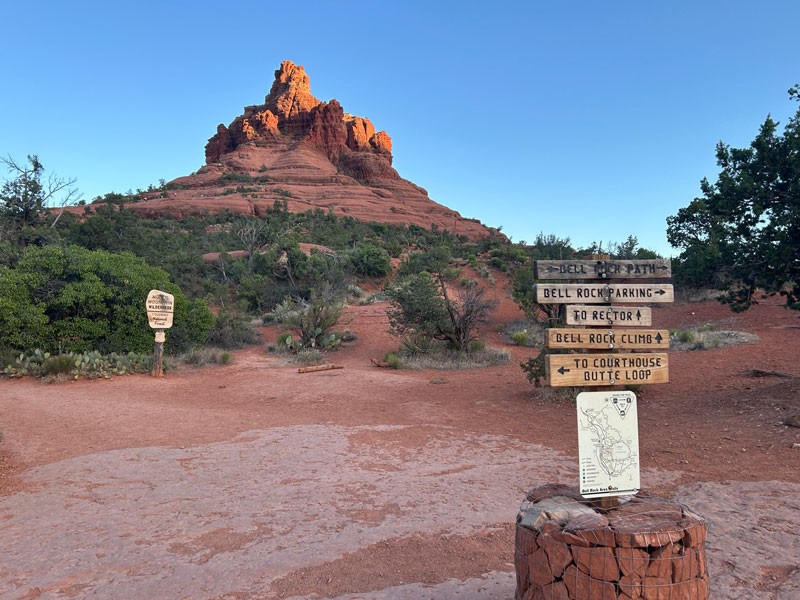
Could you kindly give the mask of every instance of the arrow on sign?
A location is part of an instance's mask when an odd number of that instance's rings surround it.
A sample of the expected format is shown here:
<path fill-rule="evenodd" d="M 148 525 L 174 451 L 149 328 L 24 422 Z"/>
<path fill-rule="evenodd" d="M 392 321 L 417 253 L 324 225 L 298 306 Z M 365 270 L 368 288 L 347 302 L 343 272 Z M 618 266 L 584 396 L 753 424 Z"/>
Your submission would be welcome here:
<path fill-rule="evenodd" d="M 558 268 L 550 266 L 548 266 L 546 270 L 549 272 L 558 271 Z"/>
<path fill-rule="evenodd" d="M 636 317 L 637 315 L 637 320 L 640 320 L 641 318 L 641 311 L 637 310 Z"/>
<path fill-rule="evenodd" d="M 662 295 L 666 294 L 665 290 L 661 289 L 657 289 L 659 290 L 655 290 L 653 293 L 657 294 Z"/>
<path fill-rule="evenodd" d="M 570 371 L 570 369 L 568 369 L 562 366 L 557 370 L 560 374 L 564 375 L 565 373 Z"/>
<path fill-rule="evenodd" d="M 656 338 L 657 342 L 661 343 L 662 339 L 663 341 L 663 337 L 660 333 L 660 332 L 656 335 L 655 340 Z"/>
<path fill-rule="evenodd" d="M 665 266 L 659 266 L 661 267 L 656 267 L 659 269 L 663 271 L 664 270 L 668 270 L 669 267 Z"/>

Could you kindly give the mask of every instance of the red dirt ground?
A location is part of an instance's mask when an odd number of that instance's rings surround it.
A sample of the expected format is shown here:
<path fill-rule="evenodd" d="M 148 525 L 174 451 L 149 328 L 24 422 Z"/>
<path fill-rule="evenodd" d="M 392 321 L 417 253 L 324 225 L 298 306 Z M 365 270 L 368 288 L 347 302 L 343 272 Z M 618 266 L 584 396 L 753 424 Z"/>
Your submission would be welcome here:
<path fill-rule="evenodd" d="M 513 518 L 526 488 L 557 479 L 571 484 L 575 474 L 577 428 L 574 405 L 528 384 L 518 364 L 535 350 L 508 346 L 513 358 L 507 365 L 467 371 L 394 371 L 369 365 L 398 344 L 387 332 L 386 304 L 350 307 L 341 324 L 358 334 L 358 342 L 330 356 L 343 370 L 299 375 L 294 366 L 255 347 L 233 353 L 230 366 L 168 374 L 162 381 L 141 375 L 47 385 L 31 380 L 0 381 L 0 532 L 0 597 L 376 598 L 510 598 L 513 594 Z M 642 481 L 649 491 L 683 500 L 710 517 L 709 549 L 713 589 L 717 598 L 800 598 L 799 550 L 800 429 L 782 424 L 788 416 L 800 413 L 800 379 L 751 376 L 752 368 L 800 375 L 800 318 L 771 299 L 739 316 L 715 302 L 681 303 L 653 309 L 654 327 L 679 328 L 711 322 L 759 336 L 757 342 L 734 347 L 670 354 L 670 384 L 648 387 L 638 394 Z M 494 325 L 518 320 L 522 316 L 499 283 L 493 288 L 501 303 L 485 332 L 490 345 L 505 345 Z M 746 514 L 769 505 L 775 527 L 742 534 L 729 508 L 740 501 Z M 752 556 L 736 558 L 735 540 L 746 534 Z M 265 339 L 274 339 L 275 330 L 264 329 Z"/>

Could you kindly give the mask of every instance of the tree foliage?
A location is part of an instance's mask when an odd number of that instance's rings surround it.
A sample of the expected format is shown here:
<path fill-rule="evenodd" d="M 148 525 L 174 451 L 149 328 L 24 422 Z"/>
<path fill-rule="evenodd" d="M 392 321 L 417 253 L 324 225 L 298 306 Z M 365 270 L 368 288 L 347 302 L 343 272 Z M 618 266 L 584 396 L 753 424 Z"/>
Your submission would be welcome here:
<path fill-rule="evenodd" d="M 66 351 L 81 352 L 92 350 L 107 352 L 149 352 L 153 347 L 153 334 L 148 325 L 144 303 L 150 289 L 161 289 L 175 296 L 174 324 L 167 337 L 166 351 L 182 350 L 192 344 L 204 343 L 214 317 L 201 300 L 188 301 L 178 287 L 171 283 L 166 272 L 129 253 L 112 254 L 105 251 L 91 251 L 75 246 L 28 247 L 15 267 L 0 270 L 0 345 L 20 350 Z"/>
<path fill-rule="evenodd" d="M 798 308 L 798 285 L 800 281 L 800 108 L 779 133 L 778 123 L 768 116 L 748 148 L 735 148 L 720 142 L 716 150 L 717 163 L 721 170 L 714 184 L 703 178 L 701 185 L 702 195 L 667 219 L 669 243 L 682 250 L 675 272 L 678 282 L 695 285 L 715 285 L 724 291 L 720 299 L 736 311 L 742 311 L 757 303 L 756 290 L 763 290 L 770 295 L 779 293 L 785 296 L 787 305 Z M 798 99 L 799 87 L 790 89 L 791 97 Z"/>

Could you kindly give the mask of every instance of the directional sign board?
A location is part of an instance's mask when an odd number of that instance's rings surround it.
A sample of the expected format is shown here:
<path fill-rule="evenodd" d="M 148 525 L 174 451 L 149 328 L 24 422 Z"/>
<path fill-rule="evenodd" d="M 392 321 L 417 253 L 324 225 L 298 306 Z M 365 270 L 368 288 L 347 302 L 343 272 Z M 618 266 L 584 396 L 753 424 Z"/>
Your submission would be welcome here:
<path fill-rule="evenodd" d="M 665 330 L 602 329 L 589 329 L 559 328 L 557 329 L 547 329 L 546 346 L 550 348 L 603 349 L 667 349 L 669 345 L 669 332 Z"/>
<path fill-rule="evenodd" d="M 635 393 L 628 391 L 612 391 L 608 392 L 581 392 L 577 397 L 578 439 L 581 495 L 586 498 L 635 494 L 640 488 L 637 403 Z"/>
<path fill-rule="evenodd" d="M 586 279 L 627 279 L 650 278 L 671 278 L 671 261 L 663 259 L 649 260 L 547 260 L 535 261 L 535 273 L 537 279 L 565 280 Z"/>
<path fill-rule="evenodd" d="M 630 303 L 650 303 L 657 302 L 661 303 L 674 301 L 674 293 L 672 284 L 601 284 L 535 284 L 534 289 L 535 301 L 540 304 L 569 304 L 578 302 L 595 304 L 615 302 Z"/>
<path fill-rule="evenodd" d="M 546 356 L 546 374 L 548 383 L 555 387 L 578 386 L 597 386 L 643 384 L 668 383 L 668 355 L 664 353 L 650 353 L 646 354 L 556 354 Z"/>
<path fill-rule="evenodd" d="M 174 296 L 165 292 L 157 290 L 151 290 L 148 295 L 146 302 L 146 306 L 149 324 L 151 328 L 160 329 L 164 329 L 171 328 L 173 324 L 174 302 Z"/>
<path fill-rule="evenodd" d="M 650 307 L 593 306 L 569 305 L 566 309 L 566 323 L 570 325 L 601 326 L 620 325 L 635 326 L 650 326 L 652 322 L 652 311 Z"/>

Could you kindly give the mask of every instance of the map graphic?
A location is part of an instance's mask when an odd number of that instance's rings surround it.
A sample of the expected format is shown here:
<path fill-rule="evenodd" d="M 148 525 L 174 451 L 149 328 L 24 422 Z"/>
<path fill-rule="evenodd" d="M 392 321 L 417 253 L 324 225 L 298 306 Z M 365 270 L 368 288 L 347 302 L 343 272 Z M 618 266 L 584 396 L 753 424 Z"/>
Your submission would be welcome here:
<path fill-rule="evenodd" d="M 635 393 L 631 392 L 585 392 L 578 395 L 577 402 L 578 432 L 581 494 L 585 497 L 622 495 L 637 493 L 640 485 L 638 437 L 638 419 Z"/>

